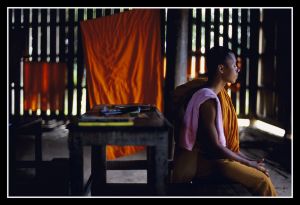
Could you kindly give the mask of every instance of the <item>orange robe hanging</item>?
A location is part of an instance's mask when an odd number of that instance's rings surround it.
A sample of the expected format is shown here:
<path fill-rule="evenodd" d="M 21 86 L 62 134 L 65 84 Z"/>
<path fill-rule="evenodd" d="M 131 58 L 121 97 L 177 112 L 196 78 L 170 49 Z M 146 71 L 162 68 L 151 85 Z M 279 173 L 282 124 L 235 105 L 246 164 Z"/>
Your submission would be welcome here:
<path fill-rule="evenodd" d="M 59 112 L 63 112 L 64 106 L 64 97 L 66 82 L 65 76 L 66 78 L 67 65 L 64 63 L 37 62 L 25 61 L 23 65 L 24 65 L 24 110 L 27 111 L 31 110 L 36 112 L 38 108 L 39 109 L 46 112 L 49 106 L 50 111 L 54 111 L 59 110 Z"/>
<path fill-rule="evenodd" d="M 80 22 L 85 58 L 87 73 L 87 82 L 89 102 L 91 109 L 94 105 L 101 104 L 114 104 L 143 103 L 156 105 L 159 110 L 162 111 L 162 95 L 163 73 L 163 60 L 161 51 L 160 18 L 160 9 L 138 9 L 118 14 Z M 110 159 L 133 153 L 144 148 L 140 146 L 107 146 L 107 158 Z"/>

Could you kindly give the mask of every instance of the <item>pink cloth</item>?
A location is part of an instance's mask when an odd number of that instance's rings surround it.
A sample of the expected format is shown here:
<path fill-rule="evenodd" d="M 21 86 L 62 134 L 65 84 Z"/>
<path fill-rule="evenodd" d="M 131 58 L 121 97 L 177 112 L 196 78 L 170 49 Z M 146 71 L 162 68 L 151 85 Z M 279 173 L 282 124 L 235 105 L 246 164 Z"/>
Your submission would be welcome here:
<path fill-rule="evenodd" d="M 216 128 L 218 133 L 219 141 L 225 148 L 226 146 L 226 140 L 225 138 L 222 117 L 222 113 L 221 106 L 219 100 L 217 96 L 213 91 L 212 89 L 207 88 L 203 88 L 201 89 L 200 89 L 195 93 L 194 94 L 189 102 L 185 112 L 184 118 L 180 133 L 179 140 L 179 146 L 191 151 L 192 150 L 196 140 L 197 134 L 199 114 L 199 109 L 201 105 L 202 104 L 209 99 L 215 99 L 217 103 L 216 124 Z"/>

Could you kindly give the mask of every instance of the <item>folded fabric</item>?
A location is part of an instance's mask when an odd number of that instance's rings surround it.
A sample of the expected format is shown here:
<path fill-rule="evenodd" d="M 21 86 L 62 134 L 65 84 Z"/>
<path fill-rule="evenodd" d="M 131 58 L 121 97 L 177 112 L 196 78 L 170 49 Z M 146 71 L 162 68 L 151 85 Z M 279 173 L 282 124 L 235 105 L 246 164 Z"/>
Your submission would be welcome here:
<path fill-rule="evenodd" d="M 205 102 L 210 99 L 212 99 L 216 100 L 217 107 L 216 118 L 216 130 L 217 128 L 219 142 L 225 147 L 226 145 L 226 140 L 225 138 L 222 117 L 222 113 L 221 106 L 219 100 L 217 96 L 212 89 L 208 88 L 203 88 L 194 93 L 194 94 L 189 102 L 187 107 L 185 113 L 183 121 L 180 132 L 179 141 L 179 146 L 186 149 L 191 151 L 192 150 L 196 140 L 197 134 L 199 114 L 199 109 L 201 105 Z"/>

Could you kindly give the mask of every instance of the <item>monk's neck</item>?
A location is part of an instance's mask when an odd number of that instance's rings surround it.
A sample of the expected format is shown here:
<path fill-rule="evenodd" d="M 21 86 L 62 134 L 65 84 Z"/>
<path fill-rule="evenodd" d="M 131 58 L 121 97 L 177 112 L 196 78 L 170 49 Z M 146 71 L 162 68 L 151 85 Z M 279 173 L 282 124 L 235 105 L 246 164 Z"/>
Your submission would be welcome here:
<path fill-rule="evenodd" d="M 224 81 L 220 80 L 215 80 L 211 82 L 208 82 L 208 87 L 213 90 L 213 92 L 217 93 L 216 94 L 217 96 L 222 89 L 223 89 L 226 84 Z"/>

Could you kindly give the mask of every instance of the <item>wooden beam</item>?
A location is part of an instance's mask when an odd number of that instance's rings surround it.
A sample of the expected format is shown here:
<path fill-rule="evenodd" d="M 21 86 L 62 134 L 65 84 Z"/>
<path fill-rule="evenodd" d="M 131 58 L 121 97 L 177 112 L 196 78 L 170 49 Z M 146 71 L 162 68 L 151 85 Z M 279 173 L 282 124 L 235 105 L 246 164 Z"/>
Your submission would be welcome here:
<path fill-rule="evenodd" d="M 187 78 L 186 73 L 187 66 L 188 48 L 188 44 L 187 42 L 188 38 L 187 33 L 188 35 L 188 14 L 189 10 L 185 9 L 168 9 L 167 36 L 167 49 L 166 53 L 167 57 L 167 67 L 165 85 L 165 110 L 167 116 L 168 108 L 169 108 L 170 92 L 174 90 L 177 86 L 182 84 L 186 82 Z"/>

